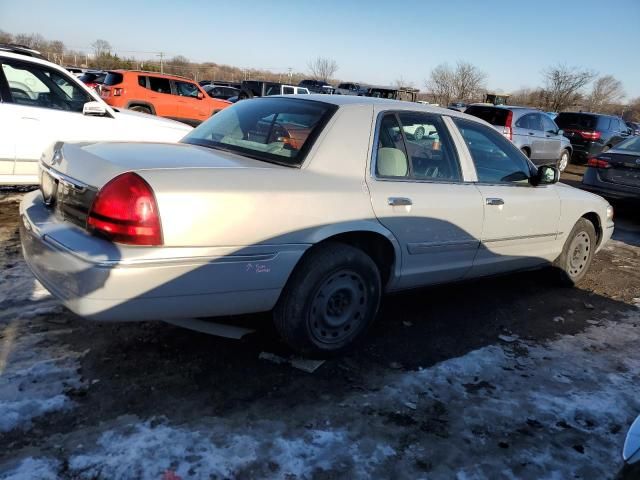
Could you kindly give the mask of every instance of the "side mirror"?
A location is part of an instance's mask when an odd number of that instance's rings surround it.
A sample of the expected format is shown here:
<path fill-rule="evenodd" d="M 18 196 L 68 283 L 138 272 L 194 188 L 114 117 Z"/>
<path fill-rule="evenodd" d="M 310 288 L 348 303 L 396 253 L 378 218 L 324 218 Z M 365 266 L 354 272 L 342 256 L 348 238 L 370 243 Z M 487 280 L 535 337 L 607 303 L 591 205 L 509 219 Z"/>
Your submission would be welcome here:
<path fill-rule="evenodd" d="M 202 92 L 198 92 L 197 94 L 197 98 L 199 99 L 203 99 L 204 97 L 203 93 Z"/>
<path fill-rule="evenodd" d="M 559 170 L 554 166 L 544 165 L 539 167 L 536 174 L 530 179 L 530 183 L 535 186 L 544 185 L 554 184 L 558 182 L 560 175 Z"/>
<path fill-rule="evenodd" d="M 559 129 L 557 132 L 557 135 L 564 135 L 564 131 L 563 129 Z"/>
<path fill-rule="evenodd" d="M 100 102 L 96 101 L 91 101 L 83 104 L 83 112 L 82 110 L 83 115 L 92 116 L 103 116 L 107 115 L 107 110 L 104 104 Z"/>

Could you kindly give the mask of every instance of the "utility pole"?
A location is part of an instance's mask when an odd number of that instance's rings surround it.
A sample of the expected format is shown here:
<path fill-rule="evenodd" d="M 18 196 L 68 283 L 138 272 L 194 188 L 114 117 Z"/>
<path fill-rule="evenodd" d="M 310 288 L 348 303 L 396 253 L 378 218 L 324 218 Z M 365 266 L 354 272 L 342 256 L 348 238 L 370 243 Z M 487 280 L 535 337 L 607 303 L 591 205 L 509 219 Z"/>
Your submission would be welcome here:
<path fill-rule="evenodd" d="M 289 66 L 288 71 L 289 83 L 291 83 L 292 77 L 292 68 L 290 67 Z"/>
<path fill-rule="evenodd" d="M 163 68 L 163 64 L 164 52 L 161 52 L 155 56 L 159 56 L 160 60 L 160 73 L 164 73 Z"/>

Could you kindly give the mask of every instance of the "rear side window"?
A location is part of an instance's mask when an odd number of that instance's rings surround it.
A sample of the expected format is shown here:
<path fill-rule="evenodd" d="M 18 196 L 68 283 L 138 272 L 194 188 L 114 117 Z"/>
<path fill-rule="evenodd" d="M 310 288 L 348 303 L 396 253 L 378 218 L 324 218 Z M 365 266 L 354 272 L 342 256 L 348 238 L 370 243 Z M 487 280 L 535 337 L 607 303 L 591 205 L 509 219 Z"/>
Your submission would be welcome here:
<path fill-rule="evenodd" d="M 520 151 L 509 141 L 494 130 L 474 122 L 461 119 L 453 118 L 468 148 L 475 165 L 479 182 L 495 184 L 517 184 L 528 185 L 528 180 L 531 173 L 530 166 Z"/>
<path fill-rule="evenodd" d="M 505 126 L 509 110 L 501 108 L 488 107 L 482 106 L 469 106 L 465 111 L 465 113 L 475 116 L 484 120 L 493 125 L 498 126 Z"/>
<path fill-rule="evenodd" d="M 300 166 L 313 143 L 326 123 L 336 110 L 336 106 L 320 102 L 300 100 L 289 97 L 261 98 L 250 101 L 243 101 L 221 111 L 199 126 L 184 138 L 182 142 L 223 150 L 231 151 L 259 160 L 292 166 Z"/>
<path fill-rule="evenodd" d="M 123 76 L 121 73 L 115 72 L 108 72 L 103 83 L 108 86 L 117 85 L 123 82 Z"/>
<path fill-rule="evenodd" d="M 149 88 L 154 91 L 160 93 L 171 94 L 171 87 L 169 79 L 163 78 L 150 76 L 148 77 L 149 81 Z"/>
<path fill-rule="evenodd" d="M 441 118 L 435 115 L 418 112 L 387 113 L 379 125 L 376 167 L 376 174 L 383 177 L 407 177 L 418 180 L 441 181 L 461 181 L 461 174 L 456 154 Z"/>
<path fill-rule="evenodd" d="M 611 130 L 613 125 L 612 124 L 612 119 L 608 117 L 599 117 L 598 122 L 598 129 L 603 130 Z"/>
<path fill-rule="evenodd" d="M 566 130 L 569 129 L 573 129 L 596 130 L 598 116 L 579 113 L 563 112 L 558 115 L 555 119 L 555 123 L 561 128 Z"/>
<path fill-rule="evenodd" d="M 147 88 L 147 77 L 145 76 L 139 75 L 138 78 L 138 82 L 139 86 L 146 88 Z"/>

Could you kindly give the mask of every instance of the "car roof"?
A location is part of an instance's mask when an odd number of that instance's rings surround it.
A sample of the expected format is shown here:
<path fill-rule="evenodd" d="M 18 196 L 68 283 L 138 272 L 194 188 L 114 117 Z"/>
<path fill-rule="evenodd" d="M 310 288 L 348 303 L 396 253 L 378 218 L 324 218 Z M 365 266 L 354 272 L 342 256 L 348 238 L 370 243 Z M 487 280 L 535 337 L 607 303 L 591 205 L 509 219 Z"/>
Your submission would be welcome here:
<path fill-rule="evenodd" d="M 153 76 L 183 81 L 187 81 L 191 83 L 197 83 L 193 79 L 186 77 L 178 75 L 159 73 L 161 72 L 156 72 L 140 70 L 117 69 L 110 71 L 115 72 L 122 74 L 143 74 L 147 76 Z"/>
<path fill-rule="evenodd" d="M 15 44 L 0 43 L 0 50 L 4 52 L 8 52 L 45 60 L 40 52 L 36 50 L 23 45 Z"/>

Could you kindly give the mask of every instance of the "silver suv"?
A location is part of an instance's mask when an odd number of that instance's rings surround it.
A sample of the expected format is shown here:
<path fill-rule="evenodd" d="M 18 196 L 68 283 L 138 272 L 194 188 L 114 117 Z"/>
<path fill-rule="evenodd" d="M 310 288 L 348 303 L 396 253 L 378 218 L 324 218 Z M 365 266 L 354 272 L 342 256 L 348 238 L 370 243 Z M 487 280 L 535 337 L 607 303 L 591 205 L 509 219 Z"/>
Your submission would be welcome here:
<path fill-rule="evenodd" d="M 522 107 L 510 106 L 472 105 L 466 109 L 465 113 L 478 117 L 488 122 L 498 131 L 513 142 L 535 165 L 554 165 L 562 172 L 569 163 L 573 149 L 570 142 L 563 134 L 564 133 L 548 115 L 538 110 Z"/>

